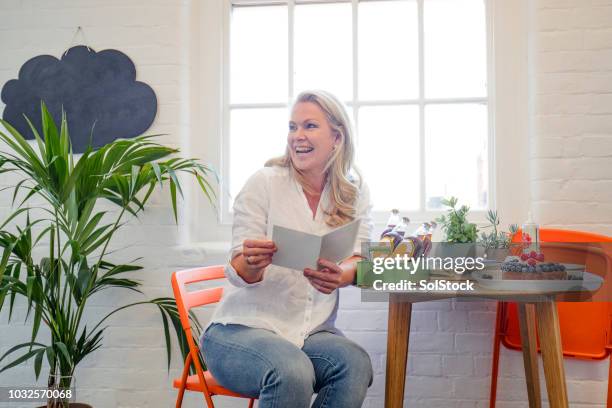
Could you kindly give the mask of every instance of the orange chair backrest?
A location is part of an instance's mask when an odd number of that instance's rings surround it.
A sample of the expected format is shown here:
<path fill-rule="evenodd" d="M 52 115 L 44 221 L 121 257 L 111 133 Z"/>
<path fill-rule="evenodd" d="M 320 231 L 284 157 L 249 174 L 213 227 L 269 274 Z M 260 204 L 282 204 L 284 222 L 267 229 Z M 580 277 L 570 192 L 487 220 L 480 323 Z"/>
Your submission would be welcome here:
<path fill-rule="evenodd" d="M 223 291 L 222 287 L 209 288 L 193 291 L 187 291 L 187 285 L 204 281 L 225 279 L 224 266 L 210 266 L 174 272 L 171 280 L 179 314 L 182 325 L 185 330 L 191 329 L 189 317 L 189 312 L 192 308 L 214 303 L 217 303 L 221 298 Z"/>
<path fill-rule="evenodd" d="M 557 306 L 561 332 L 562 344 L 564 355 L 578 358 L 593 359 L 604 359 L 610 354 L 610 341 L 611 315 L 610 302 L 558 302 Z M 610 253 L 612 238 L 605 236 L 587 232 L 555 229 L 540 229 L 540 241 L 552 243 L 599 243 L 605 249 L 601 251 L 597 248 L 587 250 L 578 248 L 573 254 L 571 250 L 564 251 L 566 259 L 559 259 L 560 262 L 572 263 L 572 258 L 578 258 L 586 265 L 586 269 L 605 276 L 610 273 L 611 264 Z M 503 332 L 502 341 L 507 348 L 521 349 L 520 332 L 516 304 L 508 303 L 502 321 Z M 513 242 L 520 242 L 521 236 L 520 231 L 513 237 Z M 599 291 L 605 296 L 609 289 L 604 287 Z M 609 285 L 608 278 L 603 285 Z"/>
<path fill-rule="evenodd" d="M 572 230 L 552 229 L 544 228 L 540 230 L 540 240 L 543 242 L 571 242 L 578 243 L 582 242 L 586 243 L 593 242 L 612 242 L 612 237 L 589 232 L 577 231 Z M 521 230 L 519 229 L 517 233 L 513 237 L 512 242 L 521 242 Z"/>

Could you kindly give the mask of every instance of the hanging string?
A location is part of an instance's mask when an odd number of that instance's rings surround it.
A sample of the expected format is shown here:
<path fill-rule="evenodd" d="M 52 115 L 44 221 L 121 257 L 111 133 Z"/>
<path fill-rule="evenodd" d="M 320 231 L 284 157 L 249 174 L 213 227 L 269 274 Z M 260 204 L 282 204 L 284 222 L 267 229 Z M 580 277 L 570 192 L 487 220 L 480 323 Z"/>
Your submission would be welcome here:
<path fill-rule="evenodd" d="M 81 26 L 78 26 L 72 38 L 70 43 L 65 52 L 64 52 L 62 56 L 66 56 L 69 50 L 75 45 L 75 41 L 79 33 L 81 34 L 83 41 L 83 45 L 85 45 L 90 52 L 93 51 L 89 46 L 89 42 L 88 42 L 86 37 L 84 31 Z"/>

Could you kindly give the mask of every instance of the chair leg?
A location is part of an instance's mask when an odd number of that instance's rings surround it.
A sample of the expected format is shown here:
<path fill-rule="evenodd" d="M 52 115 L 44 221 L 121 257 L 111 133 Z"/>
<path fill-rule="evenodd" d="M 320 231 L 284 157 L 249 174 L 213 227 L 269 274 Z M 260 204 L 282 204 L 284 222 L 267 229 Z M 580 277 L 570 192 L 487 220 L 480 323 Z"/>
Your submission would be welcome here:
<path fill-rule="evenodd" d="M 608 397 L 606 406 L 609 408 L 612 408 L 612 354 L 610 354 L 610 367 L 608 370 Z"/>
<path fill-rule="evenodd" d="M 181 387 L 179 390 L 177 397 L 176 404 L 176 408 L 181 408 L 184 395 L 185 388 L 184 385 L 181 385 Z"/>
<path fill-rule="evenodd" d="M 185 390 L 186 386 L 187 379 L 189 372 L 189 368 L 191 364 L 191 354 L 190 352 L 186 358 L 181 378 L 180 389 L 179 387 L 176 404 L 176 408 L 181 408 Z"/>
<path fill-rule="evenodd" d="M 249 402 L 248 408 L 253 408 L 254 404 L 254 399 L 250 399 Z"/>
<path fill-rule="evenodd" d="M 495 331 L 493 339 L 492 369 L 491 372 L 490 401 L 489 408 L 495 408 L 496 404 L 496 396 L 499 365 L 500 346 L 501 340 L 501 329 L 503 317 L 502 312 L 503 307 L 501 302 L 497 302 L 496 320 Z"/>
<path fill-rule="evenodd" d="M 207 407 L 210 408 L 215 408 L 214 403 L 212 400 L 212 395 L 208 395 L 205 393 L 203 393 L 204 399 Z"/>

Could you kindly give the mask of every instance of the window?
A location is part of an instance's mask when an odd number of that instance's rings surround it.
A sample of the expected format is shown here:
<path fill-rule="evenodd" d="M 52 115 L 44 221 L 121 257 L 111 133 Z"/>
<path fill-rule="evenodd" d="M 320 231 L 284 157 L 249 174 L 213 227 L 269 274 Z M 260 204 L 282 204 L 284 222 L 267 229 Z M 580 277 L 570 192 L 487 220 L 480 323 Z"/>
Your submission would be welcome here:
<path fill-rule="evenodd" d="M 332 92 L 345 102 L 356 126 L 357 163 L 370 187 L 376 210 L 384 211 L 395 207 L 418 215 L 441 210 L 441 199 L 453 195 L 475 210 L 488 208 L 491 200 L 491 164 L 492 132 L 488 84 L 488 64 L 487 17 L 485 0 L 383 0 L 340 2 L 257 2 L 253 0 L 235 0 L 230 9 L 228 71 L 225 79 L 226 157 L 224 180 L 229 183 L 229 195 L 234 198 L 248 177 L 268 159 L 283 153 L 287 133 L 288 107 L 291 99 L 303 89 L 318 88 Z"/>

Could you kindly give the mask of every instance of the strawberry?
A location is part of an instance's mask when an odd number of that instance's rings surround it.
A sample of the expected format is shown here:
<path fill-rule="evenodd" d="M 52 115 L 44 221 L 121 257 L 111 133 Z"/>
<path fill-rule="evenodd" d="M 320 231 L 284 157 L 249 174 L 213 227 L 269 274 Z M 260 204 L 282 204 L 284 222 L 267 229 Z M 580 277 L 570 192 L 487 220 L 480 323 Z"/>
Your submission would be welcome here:
<path fill-rule="evenodd" d="M 536 260 L 537 259 L 531 258 L 527 260 L 528 265 L 533 266 L 537 265 L 536 264 Z"/>
<path fill-rule="evenodd" d="M 529 255 L 530 258 L 535 259 L 536 259 L 538 255 L 536 251 L 531 251 Z"/>
<path fill-rule="evenodd" d="M 545 258 L 544 259 L 544 254 L 542 253 L 540 253 L 538 254 L 536 259 L 541 262 L 543 262 Z"/>
<path fill-rule="evenodd" d="M 529 260 L 529 255 L 528 255 L 524 253 L 523 252 L 520 257 L 522 261 L 527 261 L 528 258 Z"/>

